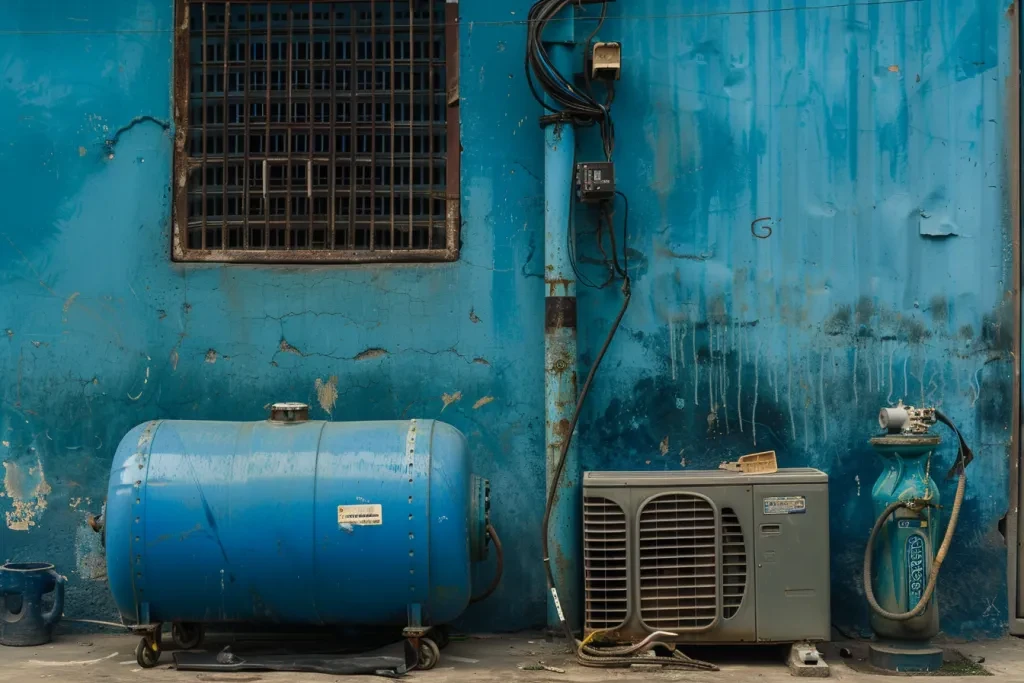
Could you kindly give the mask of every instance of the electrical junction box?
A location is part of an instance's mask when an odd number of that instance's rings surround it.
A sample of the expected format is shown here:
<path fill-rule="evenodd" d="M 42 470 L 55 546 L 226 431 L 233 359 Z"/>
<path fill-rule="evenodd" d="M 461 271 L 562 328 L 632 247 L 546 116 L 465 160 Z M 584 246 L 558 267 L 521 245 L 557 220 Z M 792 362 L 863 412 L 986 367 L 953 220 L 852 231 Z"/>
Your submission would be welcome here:
<path fill-rule="evenodd" d="M 619 80 L 621 72 L 621 44 L 617 42 L 598 42 L 593 45 L 591 61 L 591 78 L 601 80 Z"/>
<path fill-rule="evenodd" d="M 614 199 L 616 189 L 615 185 L 614 166 L 612 162 L 586 162 L 577 164 L 576 174 L 577 186 L 577 193 L 580 201 L 586 203 L 595 203 Z"/>
<path fill-rule="evenodd" d="M 606 639 L 634 643 L 659 630 L 678 634 L 668 640 L 680 643 L 784 643 L 830 639 L 830 582 L 828 481 L 826 473 L 810 468 L 793 468 L 758 474 L 720 471 L 664 472 L 586 472 L 583 481 L 583 533 L 585 606 L 584 633 L 609 630 Z"/>

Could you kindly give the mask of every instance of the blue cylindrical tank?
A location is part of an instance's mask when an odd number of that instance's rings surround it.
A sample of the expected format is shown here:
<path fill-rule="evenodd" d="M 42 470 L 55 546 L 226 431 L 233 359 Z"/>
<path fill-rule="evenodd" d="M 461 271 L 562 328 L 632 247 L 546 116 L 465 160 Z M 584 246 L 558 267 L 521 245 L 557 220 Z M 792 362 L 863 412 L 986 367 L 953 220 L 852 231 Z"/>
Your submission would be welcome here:
<path fill-rule="evenodd" d="M 448 424 L 427 420 L 346 423 L 271 420 L 260 422 L 151 421 L 135 428 L 120 443 L 112 465 L 105 519 L 108 580 L 116 603 L 125 621 L 142 625 L 164 622 L 261 622 L 296 624 L 402 625 L 416 620 L 425 625 L 451 622 L 467 607 L 471 592 L 470 563 L 485 545 L 484 482 L 470 475 L 466 439 Z"/>

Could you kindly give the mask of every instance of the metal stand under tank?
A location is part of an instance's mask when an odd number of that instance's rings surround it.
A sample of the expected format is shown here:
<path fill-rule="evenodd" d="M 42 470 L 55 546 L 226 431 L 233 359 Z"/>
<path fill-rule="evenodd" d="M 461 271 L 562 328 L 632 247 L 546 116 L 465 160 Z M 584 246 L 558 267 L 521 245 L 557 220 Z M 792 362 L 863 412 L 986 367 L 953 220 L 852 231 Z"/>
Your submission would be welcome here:
<path fill-rule="evenodd" d="M 872 643 L 869 647 L 869 663 L 876 668 L 902 673 L 924 673 L 936 671 L 943 665 L 943 650 L 927 642 L 897 641 L 880 641 Z"/>

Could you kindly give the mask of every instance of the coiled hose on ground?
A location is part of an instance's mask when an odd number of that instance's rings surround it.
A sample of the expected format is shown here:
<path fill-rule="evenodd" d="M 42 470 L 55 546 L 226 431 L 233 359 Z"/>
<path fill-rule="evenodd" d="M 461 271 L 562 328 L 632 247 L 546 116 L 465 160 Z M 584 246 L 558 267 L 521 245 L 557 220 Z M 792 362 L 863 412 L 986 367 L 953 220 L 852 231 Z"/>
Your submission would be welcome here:
<path fill-rule="evenodd" d="M 927 608 L 934 594 L 940 569 L 949 549 L 956 527 L 966 488 L 966 466 L 973 458 L 973 454 L 956 427 L 944 414 L 936 409 L 936 418 L 954 430 L 959 440 L 959 446 L 957 462 L 949 473 L 959 472 L 959 477 L 949 522 L 940 547 L 932 563 L 927 585 L 917 605 L 907 612 L 897 613 L 887 611 L 878 603 L 874 594 L 871 579 L 874 543 L 880 530 L 889 518 L 900 508 L 913 508 L 929 504 L 923 501 L 895 501 L 888 506 L 875 522 L 869 537 L 865 551 L 863 569 L 863 578 L 865 595 L 872 610 L 881 617 L 894 621 L 908 621 L 922 614 Z"/>
<path fill-rule="evenodd" d="M 589 644 L 594 637 L 607 631 L 599 631 L 593 633 L 582 641 L 576 640 L 576 658 L 579 663 L 585 666 L 600 668 L 628 667 L 634 664 L 655 664 L 668 668 L 710 671 L 719 671 L 718 667 L 713 664 L 693 659 L 676 649 L 674 645 L 665 643 L 657 639 L 665 637 L 675 637 L 674 632 L 656 631 L 638 643 L 626 646 L 594 647 Z M 669 653 L 670 657 L 643 657 L 637 656 L 659 647 Z"/>

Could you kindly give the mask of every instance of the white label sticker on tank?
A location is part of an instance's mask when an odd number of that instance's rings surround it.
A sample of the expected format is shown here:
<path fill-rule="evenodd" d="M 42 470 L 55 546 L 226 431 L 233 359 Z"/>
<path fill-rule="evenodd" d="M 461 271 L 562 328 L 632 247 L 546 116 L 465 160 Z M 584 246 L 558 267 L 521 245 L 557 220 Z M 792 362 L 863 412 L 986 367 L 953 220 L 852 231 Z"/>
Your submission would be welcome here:
<path fill-rule="evenodd" d="M 806 512 L 806 500 L 804 496 L 784 496 L 780 497 L 766 497 L 764 500 L 764 515 L 770 515 L 795 514 L 801 514 Z"/>
<path fill-rule="evenodd" d="M 364 505 L 352 505 L 338 506 L 338 525 L 382 525 L 382 506 L 379 504 L 366 504 Z"/>

